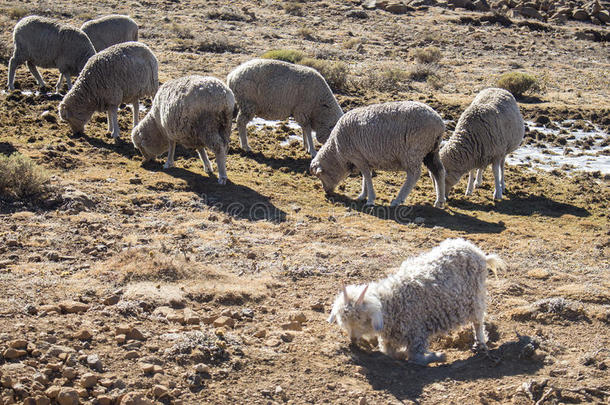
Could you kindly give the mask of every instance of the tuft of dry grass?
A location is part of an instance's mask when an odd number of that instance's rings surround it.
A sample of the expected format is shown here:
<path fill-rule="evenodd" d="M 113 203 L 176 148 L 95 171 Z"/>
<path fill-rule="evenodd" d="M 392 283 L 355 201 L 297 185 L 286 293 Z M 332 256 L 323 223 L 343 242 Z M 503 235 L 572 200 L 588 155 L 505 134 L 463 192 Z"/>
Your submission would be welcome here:
<path fill-rule="evenodd" d="M 304 54 L 298 50 L 286 49 L 277 49 L 268 51 L 261 55 L 261 58 L 279 60 L 291 63 L 298 63 L 304 58 Z"/>
<path fill-rule="evenodd" d="M 29 12 L 26 8 L 18 6 L 14 6 L 16 7 L 12 7 L 5 10 L 6 14 L 12 19 L 14 20 L 18 20 L 28 15 L 30 13 Z"/>
<path fill-rule="evenodd" d="M 418 63 L 411 67 L 408 73 L 408 77 L 410 80 L 424 82 L 422 81 L 426 81 L 431 77 L 438 77 L 437 73 L 438 71 L 438 65 L 431 63 Z"/>
<path fill-rule="evenodd" d="M 303 9 L 302 5 L 301 5 L 296 2 L 287 2 L 287 3 L 283 5 L 283 8 L 286 13 L 290 15 L 297 16 L 302 16 L 303 14 Z"/>
<path fill-rule="evenodd" d="M 232 8 L 227 7 L 223 7 L 222 9 L 210 11 L 207 14 L 207 18 L 212 19 L 226 21 L 246 21 L 247 19 L 245 15 L 236 10 Z"/>
<path fill-rule="evenodd" d="M 442 57 L 441 51 L 438 47 L 432 46 L 428 46 L 428 47 L 416 49 L 413 52 L 415 58 L 418 63 L 425 64 L 438 63 Z"/>
<path fill-rule="evenodd" d="M 306 40 L 313 41 L 317 40 L 316 39 L 311 29 L 306 27 L 300 27 L 297 31 L 297 36 Z"/>
<path fill-rule="evenodd" d="M 348 84 L 349 71 L 347 66 L 345 63 L 337 61 L 329 61 L 312 58 L 303 58 L 300 63 L 300 64 L 314 68 L 322 75 L 333 91 L 338 92 L 343 92 L 347 90 Z"/>
<path fill-rule="evenodd" d="M 9 156 L 0 155 L 0 198 L 5 198 L 9 200 L 35 200 L 46 194 L 49 177 L 44 170 L 27 157 L 19 153 L 14 153 Z"/>
<path fill-rule="evenodd" d="M 171 24 L 170 29 L 176 36 L 177 38 L 182 39 L 192 39 L 195 37 L 192 33 L 190 28 L 184 25 L 179 24 L 175 22 Z"/>
<path fill-rule="evenodd" d="M 382 92 L 408 89 L 409 73 L 399 67 L 393 66 L 385 66 L 379 70 L 375 69 L 370 69 L 362 81 L 363 86 L 375 89 Z"/>
<path fill-rule="evenodd" d="M 535 76 L 521 72 L 506 72 L 497 80 L 496 85 L 501 88 L 505 89 L 512 93 L 517 98 L 521 98 L 526 93 L 539 91 L 541 87 L 538 80 Z"/>

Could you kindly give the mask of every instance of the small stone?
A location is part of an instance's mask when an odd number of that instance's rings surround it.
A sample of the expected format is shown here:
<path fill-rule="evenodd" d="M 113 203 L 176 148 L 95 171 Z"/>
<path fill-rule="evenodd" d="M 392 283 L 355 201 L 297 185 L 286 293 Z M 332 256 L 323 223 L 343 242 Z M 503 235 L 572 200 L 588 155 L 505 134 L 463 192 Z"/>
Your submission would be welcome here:
<path fill-rule="evenodd" d="M 8 345 L 10 348 L 19 349 L 24 349 L 27 347 L 28 343 L 26 340 L 21 339 L 17 339 L 9 342 Z"/>
<path fill-rule="evenodd" d="M 267 333 L 265 329 L 258 329 L 253 335 L 253 336 L 259 338 L 265 338 Z"/>
<path fill-rule="evenodd" d="M 113 401 L 113 398 L 107 395 L 101 395 L 96 397 L 98 405 L 112 405 Z"/>
<path fill-rule="evenodd" d="M 80 385 L 84 388 L 87 388 L 85 389 L 91 388 L 97 384 L 98 378 L 97 376 L 91 373 L 86 373 L 81 377 L 80 381 Z"/>
<path fill-rule="evenodd" d="M 91 339 L 93 335 L 92 334 L 89 330 L 85 329 L 78 330 L 73 336 L 74 339 L 77 339 L 82 341 L 86 341 Z"/>
<path fill-rule="evenodd" d="M 103 300 L 103 304 L 107 306 L 116 305 L 120 300 L 121 296 L 117 294 L 114 294 L 107 297 Z"/>
<path fill-rule="evenodd" d="M 62 376 L 67 379 L 70 380 L 74 380 L 72 379 L 76 378 L 77 374 L 75 369 L 71 367 L 65 367 L 63 371 L 62 372 Z"/>
<path fill-rule="evenodd" d="M 324 312 L 324 305 L 322 302 L 319 302 L 312 304 L 310 308 L 314 311 L 319 312 Z"/>
<path fill-rule="evenodd" d="M 155 385 L 152 390 L 153 395 L 157 398 L 162 398 L 168 395 L 170 393 L 169 392 L 168 388 L 162 385 Z"/>
<path fill-rule="evenodd" d="M 283 330 L 301 331 L 302 330 L 301 323 L 300 323 L 296 321 L 290 321 L 292 322 L 285 323 L 280 325 Z"/>
<path fill-rule="evenodd" d="M 87 365 L 91 368 L 98 371 L 102 371 L 102 363 L 97 354 L 91 354 L 93 355 L 88 355 L 86 358 Z"/>
<path fill-rule="evenodd" d="M 211 374 L 209 366 L 203 363 L 200 363 L 195 366 L 195 371 L 198 373 Z"/>
<path fill-rule="evenodd" d="M 129 340 L 137 340 L 141 341 L 146 340 L 146 339 L 142 332 L 138 329 L 134 327 L 126 334 L 126 338 Z"/>
<path fill-rule="evenodd" d="M 124 334 L 119 334 L 114 337 L 115 341 L 119 344 L 121 344 L 125 343 L 126 339 L 126 335 Z"/>
<path fill-rule="evenodd" d="M 47 110 L 46 110 L 41 114 L 41 118 L 50 123 L 57 123 L 57 118 L 54 114 Z"/>
<path fill-rule="evenodd" d="M 61 308 L 57 305 L 41 305 L 40 308 L 41 312 L 46 313 L 61 313 Z"/>
<path fill-rule="evenodd" d="M 275 338 L 271 338 L 265 341 L 265 345 L 269 347 L 275 347 L 279 346 L 282 342 L 280 339 L 273 337 Z"/>
<path fill-rule="evenodd" d="M 136 177 L 129 179 L 129 183 L 134 185 L 138 185 L 142 184 L 142 179 L 137 177 Z"/>
<path fill-rule="evenodd" d="M 86 312 L 90 307 L 89 305 L 80 302 L 74 301 L 64 301 L 59 303 L 59 306 L 62 311 L 69 314 Z"/>
<path fill-rule="evenodd" d="M 50 398 L 53 399 L 57 398 L 61 389 L 61 387 L 57 386 L 51 386 L 45 391 L 45 395 Z"/>
<path fill-rule="evenodd" d="M 362 396 L 364 397 L 360 397 L 358 401 L 358 405 L 367 405 L 368 402 L 367 401 L 366 397 Z"/>
<path fill-rule="evenodd" d="M 188 308 L 185 308 L 183 311 L 184 323 L 188 325 L 196 325 L 200 323 L 200 318 L 195 312 Z"/>
<path fill-rule="evenodd" d="M 293 341 L 295 336 L 288 332 L 285 332 L 281 334 L 280 337 L 284 342 L 289 343 Z"/>
<path fill-rule="evenodd" d="M 132 350 L 134 351 L 130 351 L 125 354 L 125 359 L 135 359 L 140 357 L 138 351 Z"/>
<path fill-rule="evenodd" d="M 154 405 L 154 402 L 146 398 L 143 394 L 135 392 L 131 392 L 124 395 L 120 403 L 120 405 Z"/>
<path fill-rule="evenodd" d="M 302 312 L 298 312 L 290 315 L 289 316 L 289 320 L 291 321 L 295 321 L 301 324 L 305 323 L 307 320 L 307 319 L 306 315 Z"/>
<path fill-rule="evenodd" d="M 62 387 L 59 392 L 56 398 L 57 402 L 61 405 L 79 405 L 79 397 L 78 392 L 74 388 L 66 387 Z"/>
<path fill-rule="evenodd" d="M 527 272 L 527 276 L 531 278 L 543 280 L 548 278 L 551 274 L 551 272 L 545 269 L 538 268 L 536 269 L 532 269 Z"/>
<path fill-rule="evenodd" d="M 234 327 L 235 322 L 233 318 L 226 316 L 219 316 L 212 324 L 216 327 L 221 327 L 228 326 L 232 328 Z"/>
<path fill-rule="evenodd" d="M 50 400 L 48 397 L 41 395 L 39 395 L 35 397 L 35 404 L 38 405 L 50 405 Z"/>
<path fill-rule="evenodd" d="M 23 350 L 19 350 L 11 348 L 5 350 L 2 354 L 5 359 L 11 360 L 19 358 L 27 355 L 27 351 Z"/>
<path fill-rule="evenodd" d="M 149 374 L 153 372 L 154 370 L 154 365 L 149 363 L 142 363 L 140 366 L 143 372 L 147 374 Z"/>

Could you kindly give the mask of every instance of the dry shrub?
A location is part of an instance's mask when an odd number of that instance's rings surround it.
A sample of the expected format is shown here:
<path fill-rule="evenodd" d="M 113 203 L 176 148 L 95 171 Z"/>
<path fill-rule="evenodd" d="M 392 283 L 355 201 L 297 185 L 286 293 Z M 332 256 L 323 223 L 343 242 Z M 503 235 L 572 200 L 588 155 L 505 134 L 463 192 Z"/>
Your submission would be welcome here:
<path fill-rule="evenodd" d="M 322 75 L 333 91 L 338 92 L 346 91 L 348 83 L 348 68 L 345 63 L 336 61 L 329 61 L 311 58 L 303 58 L 300 63 L 303 65 L 311 67 L 317 70 Z"/>
<path fill-rule="evenodd" d="M 497 80 L 496 85 L 501 88 L 505 89 L 512 93 L 516 98 L 520 98 L 526 93 L 539 91 L 541 87 L 536 77 L 522 72 L 506 72 Z"/>
<path fill-rule="evenodd" d="M 409 69 L 408 75 L 409 79 L 415 81 L 426 81 L 432 76 L 437 76 L 438 68 L 437 64 L 429 63 L 418 63 L 413 66 Z"/>
<path fill-rule="evenodd" d="M 414 56 L 418 63 L 427 64 L 434 63 L 438 63 L 442 57 L 442 54 L 439 48 L 434 46 L 427 47 L 414 50 Z"/>
<path fill-rule="evenodd" d="M 228 7 L 224 7 L 218 10 L 214 10 L 207 13 L 207 17 L 210 19 L 213 19 L 225 21 L 246 21 L 247 19 L 245 15 L 236 10 Z"/>
<path fill-rule="evenodd" d="M 229 41 L 228 37 L 218 34 L 209 34 L 202 36 L 195 41 L 195 49 L 200 52 L 221 53 L 229 52 L 230 53 L 236 53 L 240 51 L 241 47 L 240 45 L 233 43 Z"/>
<path fill-rule="evenodd" d="M 284 11 L 288 14 L 295 16 L 302 16 L 303 14 L 303 6 L 295 2 L 289 2 L 283 5 L 283 7 Z"/>
<path fill-rule="evenodd" d="M 122 285 L 137 281 L 153 281 L 174 282 L 185 278 L 194 273 L 193 264 L 185 259 L 184 255 L 171 256 L 156 249 L 142 248 L 134 248 L 122 251 L 118 254 L 99 266 L 98 272 L 102 276 L 108 276 L 120 285 Z"/>
<path fill-rule="evenodd" d="M 0 198 L 11 200 L 20 200 L 33 201 L 41 198 L 47 193 L 48 189 L 49 176 L 44 170 L 27 157 L 19 153 L 14 153 L 9 156 L 0 155 Z"/>
<path fill-rule="evenodd" d="M 16 6 L 5 10 L 6 13 L 11 19 L 18 20 L 28 15 L 29 13 L 27 9 L 23 7 Z"/>
<path fill-rule="evenodd" d="M 362 85 L 366 87 L 372 88 L 382 92 L 389 91 L 402 90 L 408 88 L 409 73 L 395 66 L 387 66 L 379 70 L 375 69 L 370 69 L 367 75 L 363 80 Z"/>
<path fill-rule="evenodd" d="M 194 35 L 192 34 L 191 29 L 183 25 L 174 22 L 174 23 L 171 24 L 170 29 L 179 39 L 193 39 Z"/>
<path fill-rule="evenodd" d="M 291 63 L 298 63 L 304 58 L 304 54 L 298 50 L 284 49 L 277 49 L 275 50 L 271 50 L 264 53 L 260 58 L 268 59 L 272 59 L 279 60 Z"/>
<path fill-rule="evenodd" d="M 302 27 L 297 30 L 297 36 L 298 36 L 306 40 L 312 41 L 316 41 L 316 37 L 314 35 L 312 30 L 306 27 Z"/>

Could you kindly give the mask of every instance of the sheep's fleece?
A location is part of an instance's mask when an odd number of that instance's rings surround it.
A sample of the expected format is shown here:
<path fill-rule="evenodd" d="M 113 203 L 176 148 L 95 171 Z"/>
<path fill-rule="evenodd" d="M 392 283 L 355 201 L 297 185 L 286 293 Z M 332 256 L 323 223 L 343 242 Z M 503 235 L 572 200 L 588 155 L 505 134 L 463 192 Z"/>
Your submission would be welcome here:
<path fill-rule="evenodd" d="M 138 26 L 136 22 L 128 16 L 122 15 L 108 15 L 103 17 L 85 22 L 81 27 L 90 39 L 94 46 L 96 51 L 98 52 L 111 46 L 120 43 L 138 40 Z"/>

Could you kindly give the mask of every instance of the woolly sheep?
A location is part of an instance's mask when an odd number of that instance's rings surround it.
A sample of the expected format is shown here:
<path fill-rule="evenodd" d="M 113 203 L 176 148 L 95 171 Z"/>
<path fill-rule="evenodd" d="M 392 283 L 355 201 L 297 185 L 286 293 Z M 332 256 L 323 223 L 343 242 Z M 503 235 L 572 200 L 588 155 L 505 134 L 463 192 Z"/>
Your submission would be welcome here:
<path fill-rule="evenodd" d="M 97 53 L 113 45 L 120 43 L 138 40 L 138 26 L 136 22 L 128 16 L 120 15 L 108 15 L 103 17 L 85 22 L 80 29 L 85 32 L 90 39 Z"/>
<path fill-rule="evenodd" d="M 497 267 L 503 267 L 504 263 L 496 255 L 486 255 L 478 247 L 462 239 L 448 239 L 430 251 L 404 261 L 397 272 L 381 280 L 364 285 L 351 285 L 343 288 L 335 300 L 328 322 L 335 322 L 349 334 L 353 344 L 360 338 L 369 339 L 377 337 L 380 349 L 383 353 L 398 359 L 407 359 L 418 364 L 425 365 L 432 362 L 445 361 L 445 355 L 439 352 L 433 353 L 428 351 L 429 338 L 435 335 L 444 334 L 459 326 L 472 322 L 475 334 L 475 348 L 487 351 L 484 318 L 486 307 L 486 287 L 487 267 L 495 272 Z"/>
<path fill-rule="evenodd" d="M 400 205 L 408 195 L 420 176 L 422 161 L 429 169 L 435 185 L 437 197 L 434 206 L 441 208 L 445 202 L 444 183 L 444 170 L 439 157 L 439 146 L 445 127 L 442 119 L 433 109 L 423 103 L 406 101 L 378 104 L 354 109 L 345 114 L 337 123 L 330 136 L 310 165 L 310 172 L 321 179 L 324 190 L 328 193 L 355 168 L 362 173 L 362 191 L 356 199 L 365 200 L 367 205 L 374 205 L 375 196 L 370 170 L 376 168 L 384 170 L 407 171 L 407 178 L 396 198 L 391 202 L 392 206 Z"/>
<path fill-rule="evenodd" d="M 456 126 L 454 133 L 442 148 L 440 152 L 441 159 L 446 171 L 446 182 L 445 191 L 447 195 L 464 173 L 469 172 L 469 177 L 466 195 L 470 195 L 476 186 L 480 185 L 482 178 L 482 173 L 486 166 L 492 164 L 495 181 L 494 199 L 501 199 L 505 188 L 504 173 L 504 166 L 506 155 L 518 148 L 524 136 L 524 122 L 518 106 L 512 94 L 504 89 L 494 88 L 488 88 L 479 93 L 468 108 L 462 114 Z M 478 169 L 476 181 L 474 172 Z"/>
<path fill-rule="evenodd" d="M 225 161 L 231 130 L 232 117 L 235 106 L 235 100 L 232 92 L 223 82 L 215 78 L 193 75 L 169 81 L 160 87 L 153 101 L 151 109 L 141 122 L 132 130 L 132 141 L 147 161 L 164 152 L 169 150 L 168 157 L 165 168 L 173 167 L 174 151 L 177 142 L 189 148 L 196 149 L 204 165 L 206 172 L 213 173 L 212 168 L 204 147 L 211 148 L 215 152 L 219 173 L 218 183 L 225 184 L 227 180 Z"/>
<path fill-rule="evenodd" d="M 9 63 L 8 84 L 9 90 L 14 90 L 14 80 L 16 69 L 25 62 L 40 86 L 44 87 L 45 83 L 37 69 L 37 66 L 44 68 L 59 68 L 60 76 L 56 86 L 56 91 L 59 92 L 63 80 L 65 79 L 69 90 L 71 86 L 71 76 L 77 76 L 81 71 L 90 57 L 95 54 L 95 50 L 91 42 L 85 33 L 79 29 L 60 23 L 48 18 L 37 16 L 29 16 L 20 20 L 14 27 L 13 35 L 14 51 Z"/>
<path fill-rule="evenodd" d="M 116 141 L 119 137 L 118 108 L 121 103 L 131 103 L 133 107 L 133 125 L 137 126 L 139 119 L 139 98 L 154 96 L 158 88 L 158 61 L 146 45 L 136 42 L 126 42 L 109 47 L 92 57 L 87 63 L 72 89 L 68 92 L 59 106 L 59 114 L 62 120 L 67 121 L 75 133 L 84 132 L 84 127 L 95 111 L 107 111 L 108 119 L 108 130 Z"/>
<path fill-rule="evenodd" d="M 323 77 L 314 69 L 281 61 L 262 59 L 254 59 L 242 64 L 227 75 L 227 83 L 235 95 L 239 111 L 237 118 L 237 123 L 241 147 L 246 151 L 251 151 L 247 139 L 247 123 L 256 116 L 271 120 L 285 119 L 292 116 L 302 128 L 304 147 L 313 157 L 316 153 L 311 134 L 312 130 L 316 132 L 316 138 L 321 143 L 326 142 L 331 131 L 338 120 L 343 114 L 342 110 Z"/>

